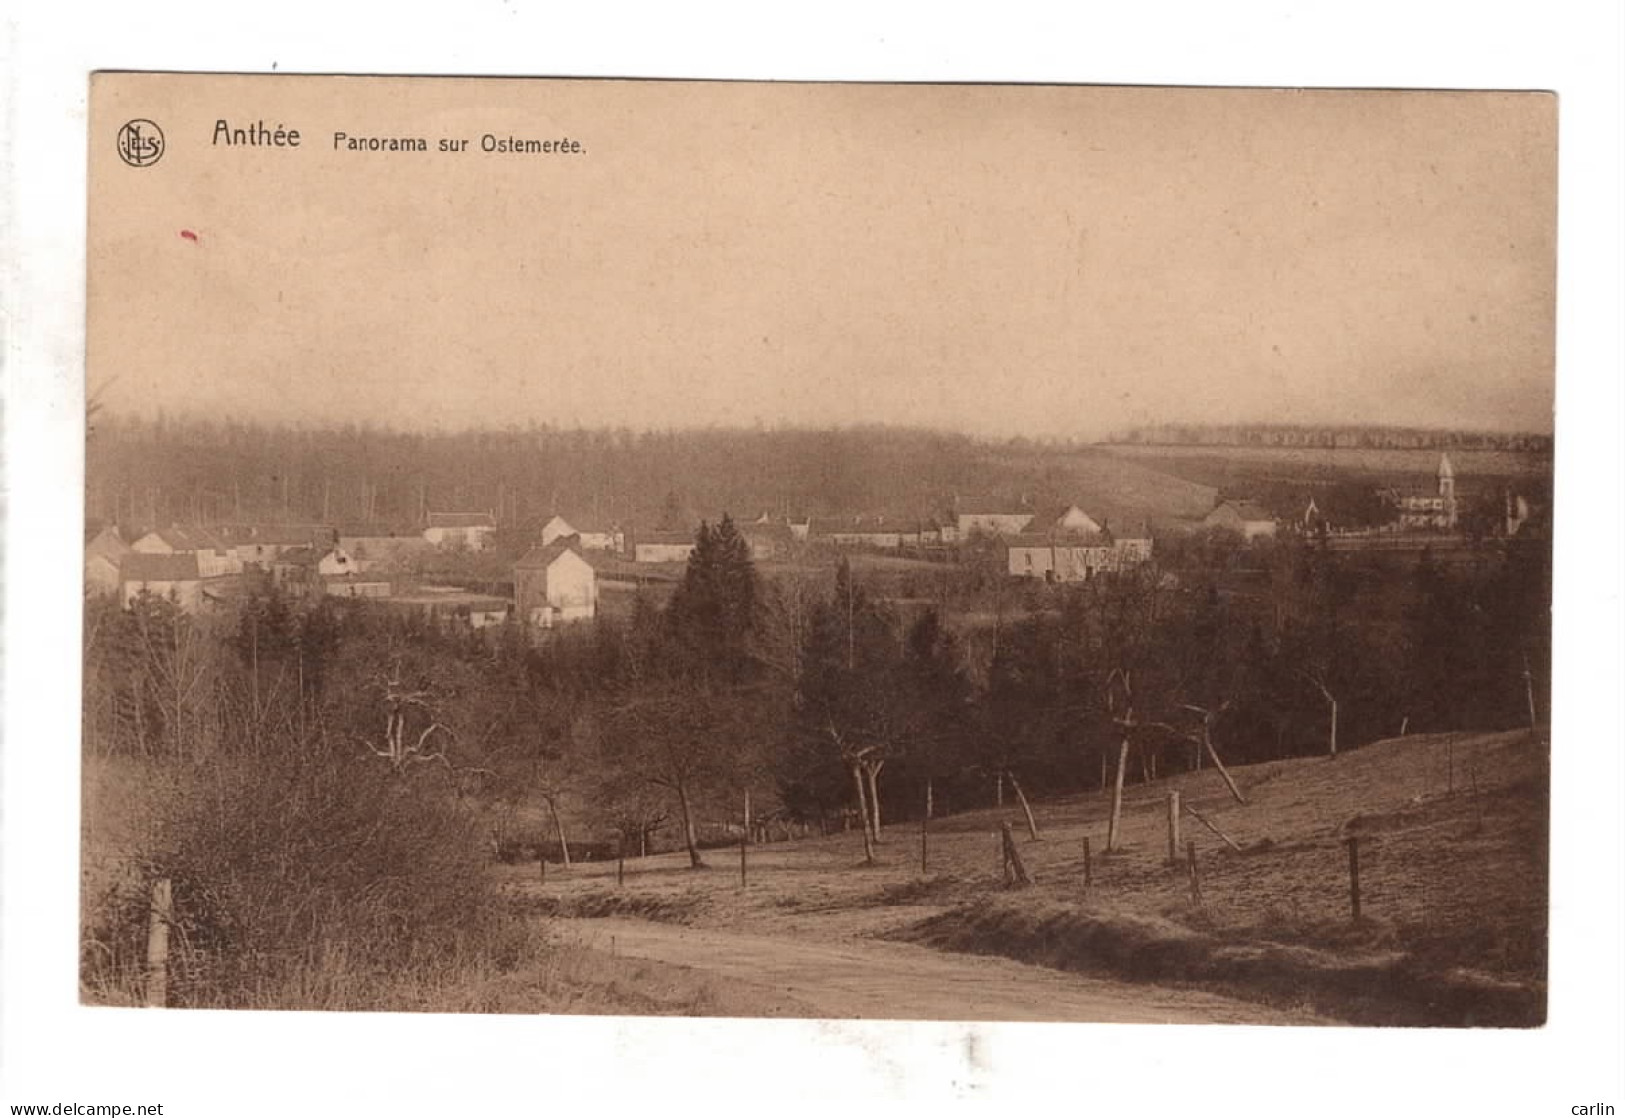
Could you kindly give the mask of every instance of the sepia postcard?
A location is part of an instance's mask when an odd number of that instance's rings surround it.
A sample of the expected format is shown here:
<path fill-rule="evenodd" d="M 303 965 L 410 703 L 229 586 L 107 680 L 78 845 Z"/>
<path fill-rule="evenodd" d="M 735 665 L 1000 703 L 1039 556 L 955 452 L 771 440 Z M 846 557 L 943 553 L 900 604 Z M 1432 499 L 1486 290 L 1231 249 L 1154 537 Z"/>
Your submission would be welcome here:
<path fill-rule="evenodd" d="M 1557 99 L 1538 93 L 99 73 L 90 96 L 79 1001 L 91 1006 L 745 1018 L 1527 1028 L 1547 1021 Z"/>

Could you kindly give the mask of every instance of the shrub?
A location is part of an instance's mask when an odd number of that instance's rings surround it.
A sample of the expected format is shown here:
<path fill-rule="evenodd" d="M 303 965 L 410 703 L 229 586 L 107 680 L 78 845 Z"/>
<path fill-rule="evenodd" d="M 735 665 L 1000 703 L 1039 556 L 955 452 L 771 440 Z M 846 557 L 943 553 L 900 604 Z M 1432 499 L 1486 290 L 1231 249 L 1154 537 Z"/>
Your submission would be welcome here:
<path fill-rule="evenodd" d="M 501 902 L 485 873 L 488 845 L 475 813 L 457 800 L 451 780 L 437 769 L 400 773 L 375 760 L 295 753 L 243 759 L 216 768 L 161 820 L 150 846 L 136 860 L 140 870 L 102 898 L 85 960 L 87 988 L 109 991 L 110 1001 L 134 987 L 147 936 L 147 890 L 157 878 L 171 879 L 174 902 L 170 1004 L 193 1006 L 280 1008 L 416 1008 L 400 1004 L 399 989 L 453 981 L 460 970 L 510 968 L 536 946 L 535 937 Z"/>

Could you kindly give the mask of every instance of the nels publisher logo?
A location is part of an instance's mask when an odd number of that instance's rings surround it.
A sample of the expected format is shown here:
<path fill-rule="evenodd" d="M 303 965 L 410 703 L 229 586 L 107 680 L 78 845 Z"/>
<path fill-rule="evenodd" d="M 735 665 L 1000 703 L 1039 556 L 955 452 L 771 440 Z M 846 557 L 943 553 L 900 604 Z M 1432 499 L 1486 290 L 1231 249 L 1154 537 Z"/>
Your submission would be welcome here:
<path fill-rule="evenodd" d="M 135 119 L 124 124 L 119 131 L 117 141 L 119 156 L 129 165 L 135 167 L 146 167 L 155 163 L 164 155 L 165 141 L 162 131 L 156 123 L 145 119 Z"/>

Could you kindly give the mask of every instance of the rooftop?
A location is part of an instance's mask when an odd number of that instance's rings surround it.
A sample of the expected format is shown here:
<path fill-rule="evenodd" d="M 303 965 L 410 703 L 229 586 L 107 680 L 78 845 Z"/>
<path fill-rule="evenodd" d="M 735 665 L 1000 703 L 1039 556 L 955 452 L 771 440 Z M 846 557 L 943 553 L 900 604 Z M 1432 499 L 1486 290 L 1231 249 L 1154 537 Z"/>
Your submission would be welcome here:
<path fill-rule="evenodd" d="M 131 552 L 124 555 L 120 563 L 120 581 L 127 583 L 193 581 L 200 579 L 196 555 L 190 552 L 178 554 L 152 554 Z"/>

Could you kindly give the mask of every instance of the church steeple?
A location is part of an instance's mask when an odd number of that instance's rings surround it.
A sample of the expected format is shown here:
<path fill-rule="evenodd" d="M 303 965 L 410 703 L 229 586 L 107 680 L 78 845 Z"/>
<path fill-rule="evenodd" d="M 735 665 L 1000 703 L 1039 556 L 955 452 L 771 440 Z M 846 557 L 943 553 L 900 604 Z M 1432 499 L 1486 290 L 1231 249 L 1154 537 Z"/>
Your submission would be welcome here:
<path fill-rule="evenodd" d="M 1455 487 L 1455 471 L 1447 453 L 1442 453 L 1438 469 L 1438 493 L 1443 505 L 1443 513 L 1444 527 L 1454 531 L 1458 522 L 1458 510 Z"/>

